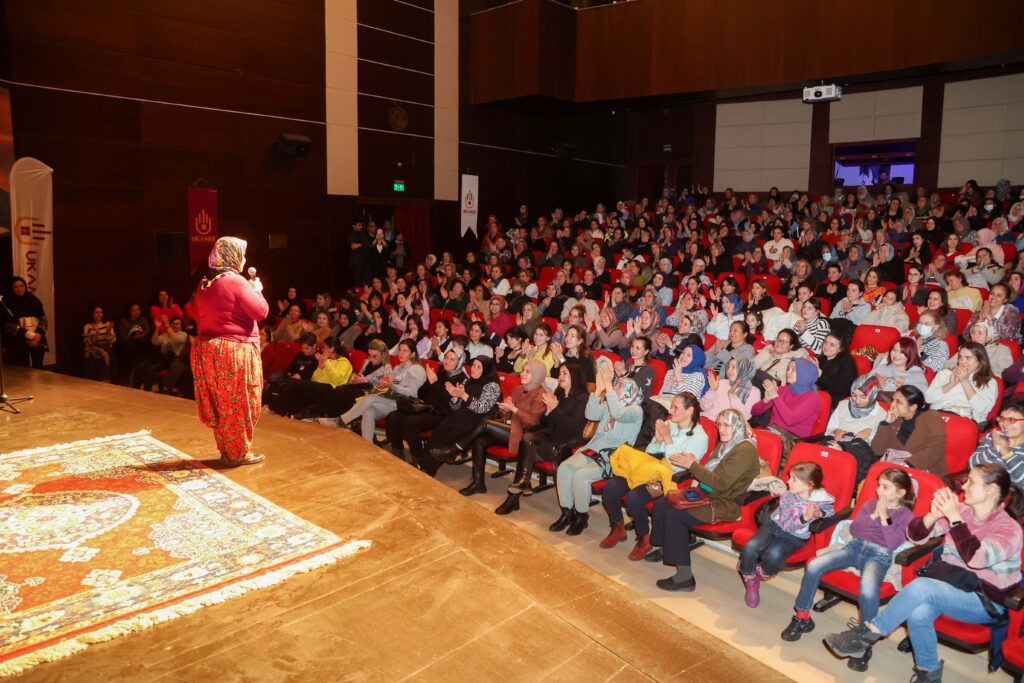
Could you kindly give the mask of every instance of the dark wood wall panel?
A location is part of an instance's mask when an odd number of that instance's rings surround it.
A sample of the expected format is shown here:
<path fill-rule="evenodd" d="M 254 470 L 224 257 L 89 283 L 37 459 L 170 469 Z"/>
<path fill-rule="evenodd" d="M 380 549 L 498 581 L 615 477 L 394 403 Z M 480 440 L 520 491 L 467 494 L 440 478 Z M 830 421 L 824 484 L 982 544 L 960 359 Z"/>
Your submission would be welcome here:
<path fill-rule="evenodd" d="M 427 12 L 390 0 L 359 0 L 357 8 L 358 23 L 372 26 L 433 42 L 434 38 L 434 16 L 433 12 Z"/>
<path fill-rule="evenodd" d="M 360 92 L 391 98 L 401 99 L 426 104 L 434 104 L 434 86 L 433 77 L 422 74 L 373 63 L 361 61 L 358 64 L 358 86 Z"/>
<path fill-rule="evenodd" d="M 367 130 L 359 130 L 359 156 L 360 194 L 367 197 L 394 197 L 398 199 L 433 199 L 433 184 L 434 142 L 432 138 L 427 139 L 392 133 L 384 133 Z M 405 192 L 397 197 L 393 191 L 392 184 L 394 179 L 404 179 L 406 186 Z"/>
<path fill-rule="evenodd" d="M 966 8 L 960 0 L 837 0 L 823 4 L 817 0 L 776 0 L 756 3 L 745 0 L 634 0 L 574 12 L 576 51 L 574 100 L 587 101 L 643 97 L 666 94 L 746 88 L 893 71 L 940 62 L 952 62 L 1024 49 L 1024 35 L 1015 28 L 1024 12 L 1024 0 L 980 0 Z M 471 16 L 474 59 L 471 72 L 473 102 L 482 103 L 540 94 L 555 94 L 544 90 L 531 57 L 504 59 L 518 44 L 530 49 L 552 22 L 533 22 L 534 10 L 547 0 L 522 0 Z M 545 57 L 544 69 L 558 69 L 561 62 Z"/>
<path fill-rule="evenodd" d="M 430 137 L 434 136 L 434 108 L 378 98 L 362 95 L 358 96 L 358 113 L 360 126 L 382 130 L 392 130 L 390 115 L 393 107 L 400 107 L 405 113 L 407 124 L 402 132 Z"/>
<path fill-rule="evenodd" d="M 328 202 L 326 189 L 324 108 L 324 12 L 321 0 L 123 0 L 67 2 L 5 2 L 3 9 L 4 74 L 12 80 L 79 90 L 305 119 L 313 123 L 16 86 L 11 89 L 17 155 L 37 157 L 54 168 L 55 253 L 59 356 L 64 369 L 75 370 L 80 358 L 78 332 L 90 305 L 100 303 L 116 318 L 130 301 L 147 302 L 158 288 L 169 287 L 181 300 L 190 289 L 187 268 L 158 268 L 155 250 L 155 234 L 186 232 L 187 186 L 200 178 L 218 188 L 221 232 L 249 239 L 249 260 L 258 267 L 273 296 L 291 283 L 308 293 L 329 279 L 339 282 L 343 272 L 342 229 L 356 215 L 355 200 Z M 272 150 L 280 133 L 295 133 L 312 138 L 311 155 L 300 159 L 282 158 Z M 285 234 L 288 249 L 269 251 L 268 234 Z"/>
<path fill-rule="evenodd" d="M 426 72 L 433 73 L 434 47 L 432 43 L 422 42 L 398 35 L 380 31 L 364 26 L 357 26 L 359 58 Z M 409 9 L 413 12 L 421 11 Z"/>

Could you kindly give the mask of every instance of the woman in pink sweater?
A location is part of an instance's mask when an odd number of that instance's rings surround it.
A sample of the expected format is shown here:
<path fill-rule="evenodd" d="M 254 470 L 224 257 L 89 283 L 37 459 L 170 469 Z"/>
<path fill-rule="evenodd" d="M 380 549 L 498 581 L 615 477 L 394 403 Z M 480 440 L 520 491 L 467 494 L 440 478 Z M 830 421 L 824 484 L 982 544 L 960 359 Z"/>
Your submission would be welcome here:
<path fill-rule="evenodd" d="M 767 424 L 769 429 L 780 436 L 783 446 L 782 463 L 785 464 L 789 452 L 795 443 L 812 435 L 812 429 L 818 418 L 821 410 L 817 389 L 818 370 L 814 364 L 804 358 L 790 361 L 786 375 L 786 385 L 780 388 L 774 381 L 764 380 L 764 398 L 753 406 L 751 412 L 753 416 L 760 416 L 770 411 L 770 417 Z"/>
<path fill-rule="evenodd" d="M 208 259 L 209 270 L 200 283 L 195 296 L 197 336 L 191 352 L 196 401 L 200 420 L 213 430 L 222 461 L 231 466 L 254 464 L 262 461 L 264 456 L 252 454 L 250 450 L 255 424 L 261 411 L 262 367 L 260 358 L 258 323 L 266 318 L 270 307 L 262 294 L 262 283 L 258 280 L 247 280 L 240 275 L 245 263 L 246 242 L 235 237 L 221 237 L 216 241 Z"/>

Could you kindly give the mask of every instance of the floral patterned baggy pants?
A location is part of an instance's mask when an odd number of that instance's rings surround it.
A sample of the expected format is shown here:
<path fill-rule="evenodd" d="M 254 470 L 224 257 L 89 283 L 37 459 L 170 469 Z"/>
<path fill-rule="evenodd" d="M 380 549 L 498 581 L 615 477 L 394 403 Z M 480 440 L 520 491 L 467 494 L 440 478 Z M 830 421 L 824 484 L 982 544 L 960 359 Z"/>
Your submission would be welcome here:
<path fill-rule="evenodd" d="M 227 460 L 235 461 L 243 459 L 250 451 L 255 425 L 260 415 L 263 378 L 261 360 L 257 345 L 249 342 L 239 342 L 221 338 L 208 338 L 198 337 L 191 347 L 191 360 L 194 377 L 195 396 L 199 417 L 202 423 L 214 430 L 218 450 Z"/>

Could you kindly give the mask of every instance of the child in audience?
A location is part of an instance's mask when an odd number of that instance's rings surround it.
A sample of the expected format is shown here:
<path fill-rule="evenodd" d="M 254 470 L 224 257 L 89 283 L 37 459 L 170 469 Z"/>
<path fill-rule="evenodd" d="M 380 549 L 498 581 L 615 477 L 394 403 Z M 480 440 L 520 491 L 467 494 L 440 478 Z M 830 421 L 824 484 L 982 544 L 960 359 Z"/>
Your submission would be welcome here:
<path fill-rule="evenodd" d="M 779 498 L 777 509 L 771 514 L 770 518 L 747 543 L 740 554 L 739 569 L 745 588 L 745 601 L 748 607 L 755 608 L 759 605 L 759 584 L 775 576 L 789 556 L 804 545 L 811 535 L 809 526 L 814 520 L 834 514 L 834 497 L 822 487 L 823 471 L 817 463 L 801 462 L 793 465 L 789 470 L 788 491 Z"/>
<path fill-rule="evenodd" d="M 907 540 L 907 528 L 914 516 L 912 512 L 914 501 L 912 481 L 906 470 L 893 467 L 880 472 L 877 482 L 876 499 L 865 502 L 849 529 L 852 540 L 842 545 L 830 546 L 807 564 L 794 608 L 795 614 L 781 636 L 786 642 L 796 642 L 805 633 L 813 631 L 814 625 L 810 612 L 821 577 L 832 570 L 855 569 L 860 573 L 859 589 L 859 618 L 862 623 L 877 616 L 880 602 L 880 588 L 897 549 Z M 862 671 L 866 670 L 868 656 L 861 659 L 850 660 L 850 667 Z"/>

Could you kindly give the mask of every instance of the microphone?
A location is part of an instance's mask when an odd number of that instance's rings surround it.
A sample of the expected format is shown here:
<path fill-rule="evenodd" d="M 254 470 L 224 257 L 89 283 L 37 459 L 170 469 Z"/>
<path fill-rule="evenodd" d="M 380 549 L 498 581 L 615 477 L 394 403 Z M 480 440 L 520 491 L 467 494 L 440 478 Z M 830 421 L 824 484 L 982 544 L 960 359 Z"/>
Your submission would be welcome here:
<path fill-rule="evenodd" d="M 257 269 L 254 267 L 250 266 L 247 271 L 247 273 L 250 279 L 255 279 L 257 274 Z"/>

